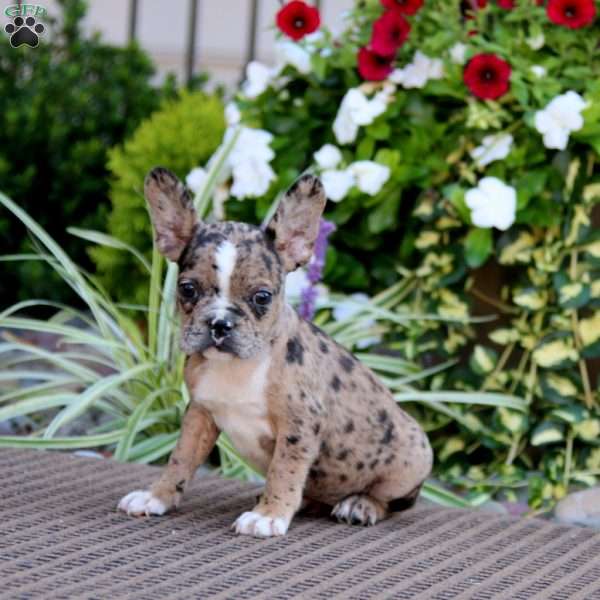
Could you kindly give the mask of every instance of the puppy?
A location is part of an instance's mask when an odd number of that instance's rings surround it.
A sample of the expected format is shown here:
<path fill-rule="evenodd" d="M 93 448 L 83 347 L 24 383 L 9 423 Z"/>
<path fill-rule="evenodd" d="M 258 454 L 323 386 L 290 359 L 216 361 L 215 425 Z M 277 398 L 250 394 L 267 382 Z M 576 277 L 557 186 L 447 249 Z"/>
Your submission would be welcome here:
<path fill-rule="evenodd" d="M 132 491 L 117 506 L 130 515 L 161 515 L 177 507 L 197 467 L 203 463 L 214 446 L 220 431 L 225 431 L 240 454 L 267 478 L 265 489 L 255 508 L 239 517 L 232 526 L 237 533 L 262 537 L 285 535 L 295 513 L 307 500 L 329 505 L 335 518 L 353 525 L 373 525 L 391 512 L 413 504 L 432 465 L 432 452 L 427 437 L 415 420 L 397 405 L 392 396 L 368 368 L 314 325 L 301 319 L 284 300 L 285 275 L 310 261 L 326 199 L 321 182 L 313 175 L 303 175 L 286 194 L 265 230 L 246 224 L 230 222 L 206 224 L 197 219 L 189 192 L 170 171 L 157 167 L 146 177 L 145 190 L 159 252 L 179 265 L 177 297 L 182 323 L 181 347 L 187 356 L 185 378 L 191 400 L 182 422 L 180 438 L 162 475 L 148 491 Z"/>

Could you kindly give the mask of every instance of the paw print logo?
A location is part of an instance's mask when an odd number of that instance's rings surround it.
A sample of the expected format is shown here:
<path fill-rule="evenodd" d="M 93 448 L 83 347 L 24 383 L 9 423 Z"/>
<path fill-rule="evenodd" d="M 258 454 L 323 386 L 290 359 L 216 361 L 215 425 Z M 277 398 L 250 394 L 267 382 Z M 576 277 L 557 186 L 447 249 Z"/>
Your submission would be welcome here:
<path fill-rule="evenodd" d="M 15 48 L 25 45 L 34 48 L 38 46 L 39 42 L 39 35 L 43 34 L 45 30 L 44 24 L 36 23 L 36 19 L 30 16 L 24 19 L 20 16 L 13 18 L 13 23 L 10 23 L 5 26 L 5 32 L 10 35 L 10 45 Z"/>

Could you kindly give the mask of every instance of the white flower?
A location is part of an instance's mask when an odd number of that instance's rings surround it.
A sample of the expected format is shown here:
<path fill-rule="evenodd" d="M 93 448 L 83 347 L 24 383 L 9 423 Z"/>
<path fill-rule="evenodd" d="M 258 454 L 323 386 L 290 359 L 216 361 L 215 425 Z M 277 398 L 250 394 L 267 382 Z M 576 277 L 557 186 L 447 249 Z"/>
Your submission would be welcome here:
<path fill-rule="evenodd" d="M 268 131 L 242 126 L 234 147 L 230 153 L 228 159 L 229 164 L 234 165 L 252 158 L 260 161 L 269 162 L 274 158 L 275 154 L 269 145 L 273 139 L 273 135 Z M 226 145 L 234 134 L 234 129 L 230 129 L 226 131 L 223 144 Z"/>
<path fill-rule="evenodd" d="M 345 170 L 326 170 L 321 173 L 320 178 L 325 190 L 327 198 L 335 202 L 341 201 L 347 194 L 350 189 L 355 183 L 354 175 L 347 169 Z"/>
<path fill-rule="evenodd" d="M 479 167 L 483 167 L 496 160 L 500 160 L 506 158 L 510 152 L 513 142 L 513 137 L 511 134 L 502 133 L 494 135 L 489 135 L 484 137 L 481 145 L 470 151 L 471 156 Z"/>
<path fill-rule="evenodd" d="M 342 155 L 339 149 L 335 146 L 331 144 L 325 144 L 321 149 L 314 153 L 313 156 L 319 167 L 323 169 L 332 169 L 336 167 L 342 159 Z"/>
<path fill-rule="evenodd" d="M 307 272 L 305 268 L 299 268 L 294 271 L 287 274 L 285 281 L 285 297 L 288 302 L 299 299 L 302 290 L 309 286 L 310 282 L 307 275 Z"/>
<path fill-rule="evenodd" d="M 240 199 L 248 197 L 258 197 L 264 195 L 267 191 L 271 182 L 275 179 L 275 174 L 269 164 L 256 158 L 252 157 L 233 166 L 232 172 L 233 176 L 233 183 L 231 189 L 231 194 Z"/>
<path fill-rule="evenodd" d="M 273 76 L 273 72 L 272 69 L 261 63 L 256 61 L 252 61 L 247 65 L 246 72 L 246 80 L 242 86 L 242 93 L 248 98 L 252 99 L 258 97 L 268 88 Z"/>
<path fill-rule="evenodd" d="M 226 105 L 224 115 L 225 113 L 225 119 L 228 126 L 236 125 L 240 122 L 241 118 L 241 114 L 239 108 L 235 102 L 230 102 Z"/>
<path fill-rule="evenodd" d="M 204 168 L 198 167 L 191 170 L 186 177 L 185 181 L 188 188 L 195 194 L 201 189 L 206 179 L 207 173 Z"/>
<path fill-rule="evenodd" d="M 333 131 L 339 144 L 346 144 L 355 141 L 358 131 L 359 126 L 371 124 L 377 116 L 381 115 L 387 108 L 391 95 L 390 90 L 385 88 L 369 100 L 361 89 L 357 88 L 351 88 L 345 95 L 341 103 L 336 117 L 333 124 Z"/>
<path fill-rule="evenodd" d="M 390 174 L 390 168 L 372 161 L 364 160 L 352 163 L 347 169 L 353 174 L 356 179 L 356 185 L 362 191 L 370 195 L 374 195 L 378 193 L 389 178 Z"/>
<path fill-rule="evenodd" d="M 423 88 L 430 79 L 440 79 L 444 76 L 443 67 L 443 62 L 439 59 L 431 59 L 420 51 L 416 51 L 412 63 L 407 64 L 404 68 L 394 70 L 389 77 L 390 81 L 401 85 L 405 88 Z"/>
<path fill-rule="evenodd" d="M 270 145 L 273 138 L 272 134 L 264 130 L 250 128 L 245 126 L 241 126 L 236 141 L 225 162 L 224 167 L 219 176 L 217 183 L 224 183 L 232 174 L 233 178 L 231 194 L 239 199 L 260 196 L 267 192 L 270 184 L 276 177 L 269 163 L 274 158 L 275 154 Z M 230 127 L 225 133 L 223 141 L 220 147 L 213 155 L 206 166 L 210 168 L 219 157 L 224 148 L 228 144 L 238 128 Z"/>
<path fill-rule="evenodd" d="M 544 77 L 547 73 L 547 71 L 543 66 L 539 65 L 534 65 L 530 67 L 530 71 L 538 78 L 540 78 Z"/>
<path fill-rule="evenodd" d="M 311 58 L 309 52 L 299 44 L 289 40 L 282 40 L 275 43 L 275 54 L 276 62 L 275 71 L 278 73 L 288 65 L 293 66 L 296 70 L 302 74 L 308 74 L 311 70 Z"/>
<path fill-rule="evenodd" d="M 325 38 L 324 34 L 322 30 L 317 30 L 312 33 L 305 36 L 303 40 L 309 48 L 321 41 Z"/>
<path fill-rule="evenodd" d="M 526 39 L 526 42 L 529 47 L 534 50 L 539 50 L 544 46 L 545 42 L 545 38 L 543 33 L 540 33 L 532 37 Z"/>
<path fill-rule="evenodd" d="M 449 50 L 449 54 L 451 59 L 453 63 L 461 65 L 465 64 L 466 60 L 466 55 L 467 45 L 460 42 L 456 42 Z"/>
<path fill-rule="evenodd" d="M 534 123 L 537 131 L 543 135 L 544 145 L 548 148 L 563 150 L 567 147 L 570 132 L 583 128 L 584 120 L 581 113 L 586 106 L 584 99 L 577 93 L 573 91 L 569 91 L 564 94 L 556 96 L 544 109 L 535 113 Z"/>
<path fill-rule="evenodd" d="M 471 211 L 471 219 L 473 224 L 478 227 L 485 228 L 495 227 L 503 231 L 509 228 L 515 220 L 517 201 L 516 189 L 495 177 L 485 177 L 480 180 L 478 186 L 467 191 L 465 197 L 466 204 Z"/>

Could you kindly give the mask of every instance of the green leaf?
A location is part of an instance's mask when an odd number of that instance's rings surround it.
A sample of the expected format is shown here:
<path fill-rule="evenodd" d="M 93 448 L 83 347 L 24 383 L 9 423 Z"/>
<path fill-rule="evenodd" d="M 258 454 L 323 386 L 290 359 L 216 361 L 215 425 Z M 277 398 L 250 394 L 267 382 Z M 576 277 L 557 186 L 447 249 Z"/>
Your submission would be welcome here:
<path fill-rule="evenodd" d="M 370 213 L 367 220 L 368 226 L 370 232 L 376 234 L 392 228 L 396 225 L 398 216 L 398 210 L 401 200 L 401 191 L 397 190 L 388 194 L 385 200 L 374 209 Z"/>
<path fill-rule="evenodd" d="M 549 369 L 557 369 L 569 367 L 579 359 L 578 353 L 574 346 L 573 338 L 564 334 L 559 336 L 550 337 L 535 348 L 532 354 L 533 359 L 538 366 Z"/>
<path fill-rule="evenodd" d="M 483 265 L 489 257 L 493 248 L 492 229 L 476 228 L 472 228 L 465 239 L 465 257 L 468 265 L 472 268 L 477 268 Z"/>
<path fill-rule="evenodd" d="M 563 441 L 565 437 L 564 433 L 565 429 L 564 425 L 553 421 L 544 421 L 535 427 L 531 435 L 531 444 L 534 446 L 539 446 Z"/>
<path fill-rule="evenodd" d="M 550 372 L 544 374 L 541 378 L 540 383 L 544 397 L 552 401 L 563 403 L 570 399 L 576 398 L 578 394 L 578 387 L 565 375 L 560 375 L 556 373 Z"/>
<path fill-rule="evenodd" d="M 502 406 L 522 411 L 527 411 L 527 403 L 521 398 L 505 394 L 474 392 L 469 393 L 448 391 L 446 392 L 423 392 L 415 390 L 410 392 L 395 393 L 394 397 L 397 402 L 419 402 L 419 401 L 431 403 L 456 403 L 474 405 L 494 406 L 498 407 Z"/>
<path fill-rule="evenodd" d="M 494 369 L 498 361 L 497 353 L 493 350 L 480 345 L 476 345 L 473 350 L 469 363 L 474 372 L 480 375 L 485 375 L 491 373 Z"/>

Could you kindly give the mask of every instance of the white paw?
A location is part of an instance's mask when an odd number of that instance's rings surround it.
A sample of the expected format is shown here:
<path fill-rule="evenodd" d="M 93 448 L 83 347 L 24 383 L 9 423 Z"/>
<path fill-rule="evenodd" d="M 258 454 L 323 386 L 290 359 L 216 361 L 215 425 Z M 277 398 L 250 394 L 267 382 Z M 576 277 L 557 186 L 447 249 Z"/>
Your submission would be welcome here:
<path fill-rule="evenodd" d="M 137 490 L 128 494 L 121 499 L 117 507 L 129 515 L 139 516 L 144 515 L 148 516 L 153 515 L 162 515 L 166 512 L 167 508 L 162 501 L 152 495 L 150 491 Z"/>
<path fill-rule="evenodd" d="M 237 534 L 248 535 L 261 538 L 265 538 L 285 535 L 287 531 L 289 523 L 285 518 L 274 518 L 262 516 L 258 513 L 250 511 L 244 513 L 239 517 L 232 526 Z"/>

